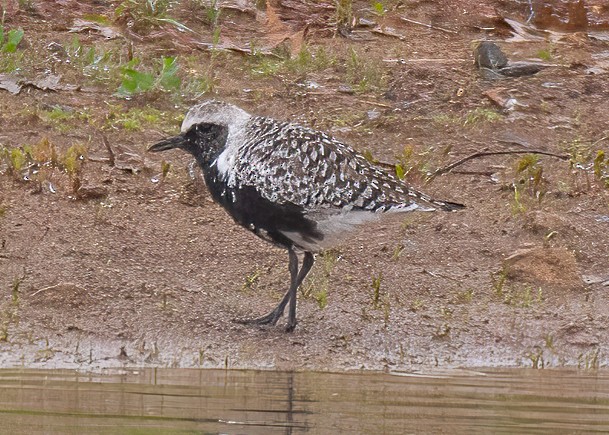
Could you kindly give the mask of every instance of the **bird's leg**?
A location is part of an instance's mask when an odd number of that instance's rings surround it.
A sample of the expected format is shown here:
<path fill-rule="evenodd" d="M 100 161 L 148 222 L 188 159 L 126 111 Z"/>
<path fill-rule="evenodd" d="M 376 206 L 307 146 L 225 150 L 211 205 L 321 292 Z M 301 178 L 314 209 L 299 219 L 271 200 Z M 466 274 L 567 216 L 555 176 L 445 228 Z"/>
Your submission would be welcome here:
<path fill-rule="evenodd" d="M 303 262 L 299 272 L 298 267 L 298 258 L 293 248 L 288 248 L 289 257 L 290 287 L 283 297 L 279 304 L 268 314 L 259 318 L 239 320 L 236 322 L 244 324 L 269 325 L 275 325 L 279 318 L 283 315 L 286 305 L 290 303 L 288 319 L 288 323 L 286 329 L 287 333 L 293 331 L 296 325 L 296 310 L 297 290 L 310 270 L 314 262 L 313 254 L 309 252 L 305 252 Z"/>
<path fill-rule="evenodd" d="M 286 306 L 292 296 L 292 287 L 298 277 L 298 258 L 295 252 L 292 248 L 288 248 L 289 258 L 289 264 L 288 266 L 290 274 L 290 287 L 276 307 L 269 313 L 261 317 L 250 319 L 237 320 L 238 323 L 244 324 L 267 325 L 275 325 L 279 318 L 282 316 Z"/>
<path fill-rule="evenodd" d="M 292 332 L 297 324 L 296 315 L 297 290 L 313 265 L 314 261 L 314 257 L 311 252 L 305 251 L 303 262 L 299 272 L 296 278 L 296 282 L 292 281 L 289 291 L 291 295 L 289 299 L 289 307 L 288 320 L 286 330 L 288 332 Z"/>

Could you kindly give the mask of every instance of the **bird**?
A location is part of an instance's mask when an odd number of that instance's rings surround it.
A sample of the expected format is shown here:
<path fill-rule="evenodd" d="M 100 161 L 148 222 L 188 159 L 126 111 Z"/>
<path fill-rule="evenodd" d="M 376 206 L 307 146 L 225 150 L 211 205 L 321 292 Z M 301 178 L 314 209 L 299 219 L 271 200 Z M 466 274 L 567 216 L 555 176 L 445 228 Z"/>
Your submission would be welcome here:
<path fill-rule="evenodd" d="M 191 154 L 202 170 L 204 180 L 213 200 L 221 205 L 236 222 L 261 238 L 288 251 L 289 287 L 277 306 L 264 316 L 236 321 L 250 325 L 276 325 L 288 305 L 286 332 L 292 332 L 297 324 L 296 313 L 297 291 L 314 264 L 314 255 L 345 240 L 351 230 L 387 214 L 437 210 L 455 211 L 464 208 L 463 204 L 438 200 L 410 187 L 395 176 L 370 162 L 353 148 L 326 133 L 294 123 L 251 114 L 236 105 L 220 100 L 213 99 L 201 102 L 189 109 L 182 123 L 180 134 L 162 140 L 149 147 L 150 153 L 179 148 Z"/>

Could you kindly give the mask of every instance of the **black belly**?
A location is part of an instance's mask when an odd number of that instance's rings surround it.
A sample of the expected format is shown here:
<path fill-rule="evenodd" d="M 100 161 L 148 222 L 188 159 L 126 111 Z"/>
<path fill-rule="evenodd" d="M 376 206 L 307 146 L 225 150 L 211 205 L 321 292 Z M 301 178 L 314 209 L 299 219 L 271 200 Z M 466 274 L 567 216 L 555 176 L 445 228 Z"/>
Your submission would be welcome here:
<path fill-rule="evenodd" d="M 255 188 L 250 186 L 245 186 L 238 188 L 230 188 L 224 183 L 218 180 L 216 171 L 205 173 L 206 184 L 214 200 L 224 207 L 236 222 L 253 232 L 262 238 L 279 246 L 287 248 L 295 246 L 294 242 L 283 234 L 282 231 L 299 233 L 305 241 L 310 242 L 323 240 L 323 235 L 317 228 L 317 223 L 305 216 L 304 208 L 293 203 L 275 203 L 261 196 Z"/>

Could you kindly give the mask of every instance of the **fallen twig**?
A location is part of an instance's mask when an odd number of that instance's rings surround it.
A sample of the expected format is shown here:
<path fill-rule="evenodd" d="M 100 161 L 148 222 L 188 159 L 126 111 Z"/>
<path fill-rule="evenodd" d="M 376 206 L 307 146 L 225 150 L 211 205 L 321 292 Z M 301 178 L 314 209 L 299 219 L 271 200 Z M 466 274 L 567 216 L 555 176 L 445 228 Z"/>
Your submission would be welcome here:
<path fill-rule="evenodd" d="M 393 106 L 382 103 L 368 100 L 359 100 L 360 102 L 369 104 L 380 107 L 387 108 L 393 108 L 391 107 Z"/>
<path fill-rule="evenodd" d="M 379 27 L 374 28 L 370 31 L 373 33 L 378 34 L 385 36 L 396 38 L 402 41 L 406 39 L 406 37 L 396 32 L 392 29 L 386 28 L 385 29 L 379 26 Z"/>
<path fill-rule="evenodd" d="M 601 138 L 593 143 L 592 146 L 596 146 L 599 143 L 605 140 L 609 139 L 609 136 L 605 136 Z"/>
<path fill-rule="evenodd" d="M 78 289 L 83 290 L 82 288 L 77 285 L 73 283 L 67 282 L 60 282 L 60 283 L 50 286 L 42 288 L 38 290 L 31 294 L 31 298 L 39 294 L 40 293 L 50 290 L 52 290 L 63 287 L 77 288 Z"/>
<path fill-rule="evenodd" d="M 406 59 L 396 58 L 394 59 L 383 59 L 383 62 L 392 63 L 404 64 L 411 63 L 419 63 L 417 62 L 426 63 L 447 63 L 445 64 L 454 63 L 463 63 L 467 62 L 471 63 L 471 59 L 459 58 L 412 58 Z"/>
<path fill-rule="evenodd" d="M 558 158 L 562 160 L 566 160 L 570 157 L 569 155 L 553 153 L 541 150 L 508 150 L 504 151 L 490 151 L 476 152 L 446 166 L 438 169 L 426 178 L 428 183 L 438 176 L 450 171 L 456 167 L 461 165 L 468 161 L 476 158 L 494 155 L 523 154 L 537 154 L 546 155 Z"/>
<path fill-rule="evenodd" d="M 421 272 L 426 274 L 435 278 L 438 278 L 449 279 L 453 281 L 459 281 L 455 278 L 444 274 L 441 274 L 434 272 L 428 270 L 422 267 Z"/>
<path fill-rule="evenodd" d="M 203 50 L 210 51 L 214 50 L 219 51 L 229 51 L 247 55 L 261 54 L 262 55 L 278 58 L 282 57 L 268 49 L 262 48 L 257 48 L 254 50 L 250 48 L 240 47 L 230 44 L 219 44 L 200 42 L 196 42 L 196 48 Z"/>
<path fill-rule="evenodd" d="M 101 133 L 102 141 L 109 154 L 109 165 L 112 167 L 116 166 L 115 165 L 115 155 L 113 150 L 105 134 Z"/>
<path fill-rule="evenodd" d="M 406 22 L 426 27 L 432 29 L 441 31 L 447 33 L 454 34 L 458 34 L 458 32 L 440 27 L 410 19 L 402 16 L 400 16 L 400 19 Z"/>

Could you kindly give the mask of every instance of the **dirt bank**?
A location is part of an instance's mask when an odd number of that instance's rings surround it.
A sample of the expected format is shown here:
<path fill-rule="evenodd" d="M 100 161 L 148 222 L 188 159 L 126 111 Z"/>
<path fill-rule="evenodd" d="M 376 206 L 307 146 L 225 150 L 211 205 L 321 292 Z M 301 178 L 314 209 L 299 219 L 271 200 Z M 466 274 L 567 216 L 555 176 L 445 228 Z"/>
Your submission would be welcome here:
<path fill-rule="evenodd" d="M 2 52 L 2 84 L 19 78 L 20 93 L 0 91 L 0 366 L 100 368 L 111 366 L 246 367 L 337 370 L 358 368 L 407 370 L 442 366 L 565 366 L 598 367 L 609 363 L 609 211 L 608 162 L 598 151 L 609 153 L 608 11 L 602 2 L 586 2 L 587 26 L 546 31 L 510 27 L 502 18 L 524 23 L 528 17 L 527 2 L 378 2 L 354 2 L 353 14 L 360 24 L 348 37 L 337 35 L 333 3 L 273 1 L 257 9 L 252 1 L 225 4 L 218 15 L 194 1 L 179 2 L 163 16 L 138 18 L 137 10 L 117 12 L 118 2 L 30 2 L 27 10 L 9 2 L 4 31 L 22 28 L 25 34 L 14 53 Z M 145 149 L 157 139 L 176 132 L 182 115 L 196 101 L 211 97 L 225 99 L 254 112 L 323 129 L 381 161 L 402 164 L 409 182 L 438 197 L 465 203 L 468 209 L 457 213 L 412 214 L 399 221 L 387 221 L 354 236 L 350 243 L 320 256 L 300 295 L 297 330 L 288 335 L 279 327 L 261 330 L 232 323 L 231 319 L 263 314 L 278 302 L 288 282 L 287 253 L 270 246 L 236 225 L 209 196 L 185 154 L 147 155 Z M 511 61 L 532 60 L 550 65 L 533 76 L 489 79 L 474 68 L 472 47 L 481 38 L 496 41 Z M 425 174 L 477 151 L 539 150 L 569 158 L 507 154 L 476 158 L 424 185 Z M 52 74 L 61 79 L 45 87 L 39 80 Z M 177 57 L 176 72 L 162 59 Z"/>

